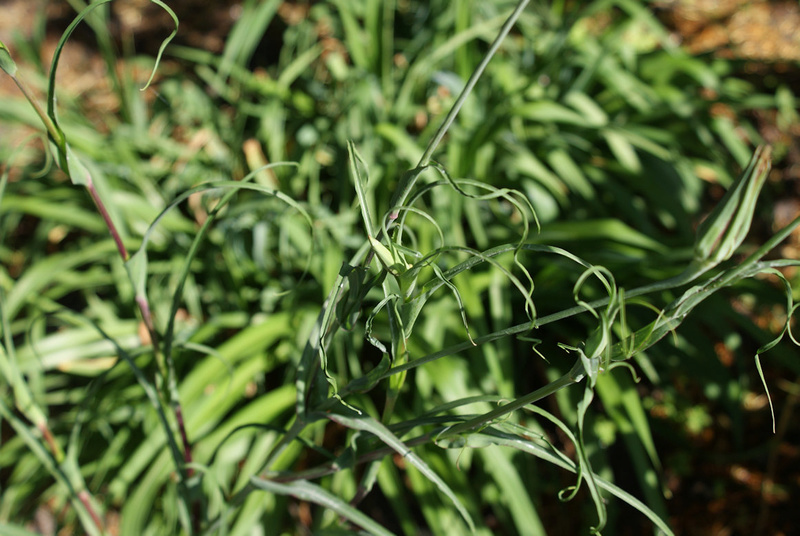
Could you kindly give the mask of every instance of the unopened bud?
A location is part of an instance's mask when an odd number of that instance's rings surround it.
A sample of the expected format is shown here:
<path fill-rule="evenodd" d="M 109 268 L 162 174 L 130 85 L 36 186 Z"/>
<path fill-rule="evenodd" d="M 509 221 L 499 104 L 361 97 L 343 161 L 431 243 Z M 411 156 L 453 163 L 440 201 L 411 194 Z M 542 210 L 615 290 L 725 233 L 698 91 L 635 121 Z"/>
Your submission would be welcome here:
<path fill-rule="evenodd" d="M 758 146 L 748 165 L 707 218 L 698 226 L 694 252 L 695 261 L 709 268 L 730 258 L 743 241 L 749 230 L 758 196 L 771 167 L 771 146 Z"/>

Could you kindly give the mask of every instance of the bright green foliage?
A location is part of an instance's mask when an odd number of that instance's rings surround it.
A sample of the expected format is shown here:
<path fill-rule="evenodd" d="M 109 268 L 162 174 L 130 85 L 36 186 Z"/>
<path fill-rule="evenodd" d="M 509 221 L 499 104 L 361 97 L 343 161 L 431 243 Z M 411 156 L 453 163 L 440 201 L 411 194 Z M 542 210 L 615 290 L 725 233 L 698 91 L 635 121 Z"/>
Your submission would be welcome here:
<path fill-rule="evenodd" d="M 57 169 L 31 170 L 3 139 L 0 184 L 0 422 L 0 525 L 22 527 L 42 505 L 66 531 L 103 534 L 118 517 L 122 534 L 346 534 L 539 534 L 553 531 L 553 510 L 573 532 L 611 534 L 632 523 L 670 534 L 657 432 L 636 382 L 662 389 L 674 421 L 704 426 L 703 408 L 685 408 L 670 380 L 695 381 L 736 419 L 747 378 L 713 360 L 713 343 L 723 339 L 740 353 L 746 336 L 793 370 L 783 338 L 767 335 L 729 305 L 730 287 L 795 310 L 789 278 L 778 295 L 753 277 L 799 263 L 770 253 L 798 224 L 798 219 L 756 248 L 745 243 L 769 169 L 770 151 L 744 119 L 736 132 L 710 108 L 721 103 L 738 113 L 773 107 L 792 119 L 792 94 L 760 95 L 734 76 L 732 62 L 692 57 L 674 46 L 655 16 L 639 2 L 315 1 L 303 20 L 279 21 L 281 1 L 246 1 L 221 55 L 163 43 L 161 61 L 184 60 L 160 79 L 133 81 L 133 66 L 152 68 L 158 60 L 129 56 L 112 76 L 119 112 L 92 123 L 78 102 L 56 92 L 58 53 L 79 22 L 91 25 L 105 60 L 115 60 L 106 2 L 94 2 L 70 25 L 56 52 L 45 112 L 22 84 L 23 97 L 0 103 L 0 121 L 34 125 L 50 139 Z M 706 185 L 697 173 L 731 188 L 696 231 Z M 19 67 L 0 43 L 0 67 L 12 77 L 32 77 L 43 88 L 44 75 Z M 616 485 L 619 451 L 638 481 L 636 491 Z M 259 44 L 282 27 L 278 57 L 263 60 Z M 632 522 L 622 501 L 643 514 Z"/>

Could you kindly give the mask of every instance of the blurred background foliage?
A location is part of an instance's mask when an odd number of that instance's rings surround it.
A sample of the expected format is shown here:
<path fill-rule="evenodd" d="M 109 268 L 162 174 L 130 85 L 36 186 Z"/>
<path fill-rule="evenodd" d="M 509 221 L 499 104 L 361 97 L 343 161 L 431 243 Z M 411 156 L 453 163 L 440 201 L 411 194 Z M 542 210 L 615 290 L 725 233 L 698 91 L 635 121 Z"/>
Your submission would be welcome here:
<path fill-rule="evenodd" d="M 202 485 L 209 520 L 224 510 L 219 490 L 235 491 L 253 474 L 294 413 L 296 365 L 317 315 L 343 265 L 366 240 L 348 167 L 347 140 L 353 140 L 369 171 L 368 197 L 376 214 L 384 214 L 402 173 L 413 166 L 516 2 L 506 1 L 269 1 L 171 3 L 183 25 L 149 89 L 142 91 L 160 41 L 171 31 L 161 11 L 147 2 L 117 2 L 92 14 L 67 47 L 59 71 L 58 117 L 73 148 L 85 157 L 129 249 L 135 251 L 149 225 L 178 195 L 203 182 L 239 179 L 254 171 L 256 183 L 297 200 L 314 221 L 311 230 L 298 210 L 257 192 L 240 191 L 220 214 L 192 261 L 175 322 L 174 355 L 183 410 L 196 461 L 204 467 Z M 775 168 L 759 203 L 751 243 L 760 243 L 799 212 L 798 51 L 781 22 L 800 18 L 792 2 L 730 2 L 733 11 L 701 11 L 704 2 L 587 1 L 532 2 L 490 65 L 434 157 L 452 176 L 519 190 L 530 200 L 542 229 L 531 241 L 560 247 L 610 270 L 627 289 L 677 275 L 691 258 L 695 226 L 723 194 L 760 142 L 773 144 Z M 112 339 L 151 375 L 156 367 L 123 265 L 91 200 L 46 159 L 36 118 L 27 103 L 3 79 L 0 122 L 0 250 L 5 349 L 17 362 L 59 442 L 75 458 L 111 533 L 157 534 L 176 529 L 175 495 L 179 494 L 162 427 L 129 366 L 117 360 Z M 753 280 L 707 299 L 674 336 L 634 358 L 641 384 L 620 373 L 603 375 L 586 429 L 594 471 L 640 498 L 680 534 L 791 533 L 791 498 L 798 490 L 797 427 L 790 424 L 800 371 L 796 347 L 784 341 L 765 357 L 765 373 L 778 414 L 778 434 L 771 435 L 767 403 L 751 357 L 779 331 L 786 313 L 782 287 L 776 280 Z M 590 500 L 559 502 L 558 495 L 575 477 L 535 458 L 502 449 L 445 450 L 430 443 L 414 449 L 454 490 L 484 534 L 580 534 L 595 522 Z M 527 338 L 506 338 L 426 365 L 411 372 L 394 410 L 398 422 L 408 422 L 442 404 L 469 396 L 519 397 L 560 376 L 573 364 L 558 344 L 577 345 L 592 329 L 591 319 L 576 317 L 535 331 L 536 349 Z M 2 421 L 0 521 L 45 532 L 80 530 L 68 496 L 18 434 Z M 397 534 L 462 534 L 468 529 L 448 500 L 401 459 L 386 457 L 361 510 Z M 180 271 L 199 227 L 217 207 L 223 191 L 197 192 L 161 219 L 150 238 L 147 290 L 159 331 L 166 329 Z M 448 245 L 483 250 L 518 240 L 524 226 L 519 212 L 503 199 L 479 202 L 439 186 L 414 204 L 434 220 Z M 33 22 L 2 34 L 33 90 L 43 95 L 53 42 L 83 3 L 69 2 L 6 2 L 9 11 Z M 337 516 L 302 500 L 254 492 L 239 507 L 230 527 L 233 534 L 336 534 Z M 523 300 L 508 280 L 484 266 L 455 277 L 473 338 L 526 321 Z M 468 339 L 454 294 L 440 291 L 429 301 L 408 344 L 413 358 Z M 557 258 L 528 252 L 522 257 L 535 282 L 534 300 L 540 316 L 573 306 L 572 288 L 582 269 Z M 341 386 L 377 367 L 382 354 L 366 341 L 363 321 L 336 335 L 328 352 L 330 372 Z M 298 472 L 339 456 L 349 441 L 344 426 L 316 426 L 291 447 L 279 460 L 281 468 Z M 651 523 L 618 501 L 609 503 L 609 534 L 651 534 Z M 436 228 L 420 214 L 410 213 L 406 222 L 415 250 L 425 253 L 440 246 Z M 564 390 L 540 404 L 566 422 L 574 422 L 579 392 Z M 357 490 L 359 471 L 342 471 L 320 479 L 321 486 L 348 500 Z M 559 428 L 529 415 L 520 420 L 570 457 L 572 445 Z M 383 404 L 381 388 L 347 400 L 377 414 Z M 629 306 L 628 323 L 637 328 L 654 318 L 648 307 Z M 377 314 L 372 330 L 378 339 L 388 341 L 388 320 Z M 646 302 L 661 308 L 680 294 L 666 290 Z M 799 238 L 794 235 L 779 253 L 796 259 Z M 440 256 L 446 266 L 465 260 L 454 251 Z M 740 13 L 754 9 L 749 35 Z M 1 384 L 5 404 L 12 408 L 10 386 Z M 363 318 L 381 298 L 370 293 Z M 603 297 L 599 288 L 585 288 L 587 298 Z M 423 184 L 441 178 L 425 171 Z"/>

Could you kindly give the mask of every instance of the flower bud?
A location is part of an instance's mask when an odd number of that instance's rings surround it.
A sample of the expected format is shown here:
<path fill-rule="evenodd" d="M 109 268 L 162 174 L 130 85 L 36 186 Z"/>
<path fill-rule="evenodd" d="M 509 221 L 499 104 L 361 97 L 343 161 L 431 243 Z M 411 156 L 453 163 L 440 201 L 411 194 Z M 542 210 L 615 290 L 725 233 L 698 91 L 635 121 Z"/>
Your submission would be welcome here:
<path fill-rule="evenodd" d="M 749 230 L 758 196 L 771 167 L 771 146 L 759 146 L 744 171 L 729 189 L 721 201 L 698 227 L 694 251 L 694 260 L 708 269 L 730 258 L 743 241 Z"/>
<path fill-rule="evenodd" d="M 13 77 L 12 78 L 16 76 L 17 67 L 7 48 L 4 43 L 0 40 L 0 68 L 10 76 Z"/>

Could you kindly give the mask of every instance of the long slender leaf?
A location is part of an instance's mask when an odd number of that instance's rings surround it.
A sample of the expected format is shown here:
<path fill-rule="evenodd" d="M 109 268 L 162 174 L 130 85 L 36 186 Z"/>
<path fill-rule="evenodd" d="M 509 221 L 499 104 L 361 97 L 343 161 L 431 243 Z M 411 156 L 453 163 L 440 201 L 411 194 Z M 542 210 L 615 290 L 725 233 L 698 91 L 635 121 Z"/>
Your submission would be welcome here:
<path fill-rule="evenodd" d="M 386 427 L 379 422 L 363 414 L 346 416 L 347 415 L 332 413 L 327 415 L 328 418 L 352 429 L 368 432 L 373 434 L 395 451 L 422 473 L 429 480 L 436 485 L 438 489 L 444 493 L 456 508 L 468 525 L 471 531 L 475 532 L 475 526 L 471 517 L 461 502 L 449 486 L 418 456 L 414 453 Z"/>

